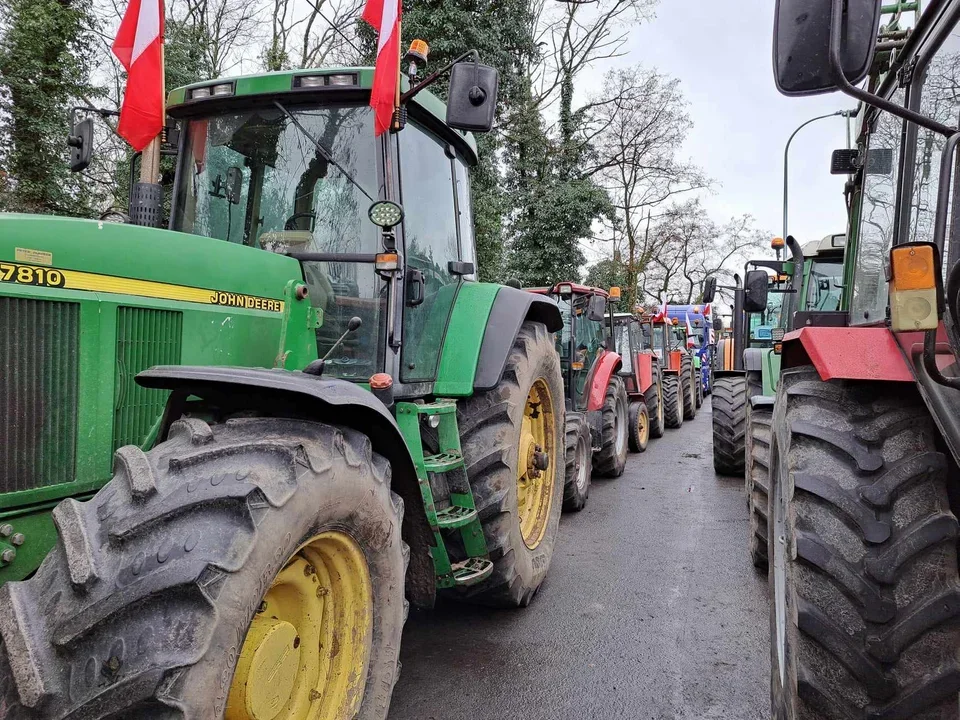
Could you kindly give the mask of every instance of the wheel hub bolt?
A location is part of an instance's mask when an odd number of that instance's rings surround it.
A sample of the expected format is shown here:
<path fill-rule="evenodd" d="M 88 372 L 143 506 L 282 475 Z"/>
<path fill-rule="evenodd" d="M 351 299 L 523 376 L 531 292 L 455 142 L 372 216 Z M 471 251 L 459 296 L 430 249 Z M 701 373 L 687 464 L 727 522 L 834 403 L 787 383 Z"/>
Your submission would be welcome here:
<path fill-rule="evenodd" d="M 5 537 L 9 537 L 13 532 L 13 526 L 7 523 L 7 524 L 0 525 L 0 536 Z"/>
<path fill-rule="evenodd" d="M 12 548 L 9 548 L 0 553 L 0 560 L 6 563 L 12 563 L 16 556 L 16 550 Z"/>
<path fill-rule="evenodd" d="M 19 546 L 23 544 L 25 540 L 25 536 L 21 533 L 15 533 L 11 539 L 11 543 L 16 546 Z"/>

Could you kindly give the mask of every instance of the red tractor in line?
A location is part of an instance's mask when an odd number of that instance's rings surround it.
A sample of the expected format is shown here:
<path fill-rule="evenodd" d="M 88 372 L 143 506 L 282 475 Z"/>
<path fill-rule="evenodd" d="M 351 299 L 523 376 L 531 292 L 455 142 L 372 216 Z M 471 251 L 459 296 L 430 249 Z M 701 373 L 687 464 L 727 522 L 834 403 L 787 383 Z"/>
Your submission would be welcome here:
<path fill-rule="evenodd" d="M 623 380 L 629 400 L 628 414 L 630 451 L 642 452 L 646 449 L 649 439 L 662 437 L 665 430 L 665 419 L 663 387 L 663 374 L 660 360 L 653 350 L 650 334 L 640 317 L 630 313 L 614 313 L 613 318 L 615 348 L 621 356 L 622 365 L 619 374 Z"/>
<path fill-rule="evenodd" d="M 625 467 L 629 438 L 628 394 L 620 374 L 623 364 L 621 356 L 614 351 L 612 313 L 608 311 L 609 303 L 619 299 L 619 288 L 611 288 L 611 292 L 570 282 L 563 282 L 547 288 L 527 288 L 531 292 L 549 296 L 559 304 L 564 324 L 556 339 L 564 382 L 566 413 L 565 435 L 566 445 L 566 472 L 564 488 L 564 509 L 574 511 L 582 509 L 586 503 L 592 474 L 613 478 L 621 476 Z"/>

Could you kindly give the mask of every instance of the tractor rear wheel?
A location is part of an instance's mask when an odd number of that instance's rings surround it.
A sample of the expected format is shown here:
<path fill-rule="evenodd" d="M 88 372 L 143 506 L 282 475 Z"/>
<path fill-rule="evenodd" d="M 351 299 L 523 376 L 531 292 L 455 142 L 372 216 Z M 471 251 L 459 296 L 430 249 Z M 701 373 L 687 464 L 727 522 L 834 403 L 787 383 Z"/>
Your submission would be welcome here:
<path fill-rule="evenodd" d="M 665 430 L 663 377 L 658 363 L 653 362 L 651 366 L 652 382 L 650 386 L 644 393 L 644 401 L 647 406 L 650 420 L 650 437 L 655 438 L 662 438 Z"/>
<path fill-rule="evenodd" d="M 695 373 L 691 359 L 688 355 L 684 355 L 681 361 L 680 370 L 681 383 L 683 387 L 683 399 L 682 403 L 683 415 L 683 420 L 691 420 L 695 418 L 697 409 L 696 398 L 696 382 Z"/>
<path fill-rule="evenodd" d="M 676 429 L 681 427 L 684 419 L 683 410 L 683 394 L 684 390 L 679 377 L 676 375 L 671 374 L 663 376 L 664 415 L 666 428 Z"/>
<path fill-rule="evenodd" d="M 602 477 L 615 478 L 621 476 L 624 470 L 627 458 L 629 429 L 628 424 L 628 398 L 624 383 L 618 375 L 612 375 L 608 384 L 601 413 L 600 449 L 593 454 L 593 471 Z"/>
<path fill-rule="evenodd" d="M 773 717 L 780 719 L 846 720 L 850 718 L 956 718 L 960 685 L 960 664 L 956 651 L 960 643 L 960 579 L 957 568 L 958 521 L 949 508 L 947 461 L 929 413 L 912 384 L 836 380 L 822 381 L 810 366 L 783 371 L 780 377 L 770 458 L 770 548 L 771 696 Z"/>
<path fill-rule="evenodd" d="M 745 471 L 746 382 L 744 376 L 727 376 L 716 378 L 712 402 L 713 463 L 717 474 L 732 476 L 743 476 Z"/>
<path fill-rule="evenodd" d="M 458 401 L 458 422 L 468 477 L 494 569 L 490 577 L 478 584 L 448 591 L 457 598 L 491 606 L 506 607 L 527 606 L 545 578 L 553 554 L 563 499 L 565 473 L 563 381 L 553 337 L 542 323 L 527 321 L 522 325 L 507 360 L 500 384 L 495 388 Z M 522 447 L 533 449 L 538 445 L 537 457 L 547 460 L 544 471 L 534 465 L 535 456 L 529 452 L 521 458 Z"/>
<path fill-rule="evenodd" d="M 212 426 L 194 418 L 175 422 L 168 440 L 147 453 L 128 445 L 115 454 L 115 477 L 88 502 L 66 499 L 52 513 L 60 535 L 57 544 L 31 579 L 0 587 L 0 695 L 11 718 L 85 717 L 90 718 L 170 717 L 299 719 L 304 717 L 385 719 L 398 672 L 398 655 L 405 616 L 404 577 L 409 551 L 400 537 L 403 501 L 391 491 L 389 461 L 371 451 L 370 439 L 359 432 L 314 422 L 250 417 Z"/>
<path fill-rule="evenodd" d="M 628 418 L 629 416 L 629 444 L 631 452 L 644 452 L 647 447 L 649 439 L 649 431 L 650 427 L 648 410 L 644 402 L 640 401 L 635 401 L 629 404 Z"/>
<path fill-rule="evenodd" d="M 565 474 L 563 504 L 563 511 L 580 511 L 585 505 L 588 497 L 591 480 L 592 456 L 592 443 L 589 423 L 583 413 L 568 412 L 566 416 L 565 431 Z"/>
<path fill-rule="evenodd" d="M 750 523 L 749 549 L 753 565 L 760 569 L 766 569 L 768 565 L 768 533 L 767 522 L 769 482 L 769 458 L 773 410 L 770 406 L 765 405 L 750 408 L 750 419 L 747 425 L 746 447 L 750 449 L 748 455 L 749 459 L 746 469 Z"/>

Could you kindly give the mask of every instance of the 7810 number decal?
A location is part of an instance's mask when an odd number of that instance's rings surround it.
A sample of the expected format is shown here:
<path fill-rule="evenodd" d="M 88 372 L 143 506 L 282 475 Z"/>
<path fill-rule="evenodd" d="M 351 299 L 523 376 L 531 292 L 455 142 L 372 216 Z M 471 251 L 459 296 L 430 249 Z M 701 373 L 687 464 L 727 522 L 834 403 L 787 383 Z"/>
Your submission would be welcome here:
<path fill-rule="evenodd" d="M 65 279 L 61 271 L 54 269 L 6 263 L 0 262 L 0 282 L 10 282 L 20 284 L 54 287 L 64 287 Z"/>

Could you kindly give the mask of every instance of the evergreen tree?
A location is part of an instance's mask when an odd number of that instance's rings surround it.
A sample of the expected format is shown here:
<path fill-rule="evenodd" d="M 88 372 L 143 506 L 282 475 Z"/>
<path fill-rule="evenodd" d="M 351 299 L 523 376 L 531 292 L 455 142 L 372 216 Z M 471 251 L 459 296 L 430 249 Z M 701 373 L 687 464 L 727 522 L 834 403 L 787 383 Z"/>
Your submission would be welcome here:
<path fill-rule="evenodd" d="M 89 216 L 91 190 L 82 177 L 69 172 L 66 139 L 69 132 L 69 108 L 88 94 L 87 77 L 93 43 L 89 32 L 92 22 L 88 0 L 6 0 L 0 25 L 5 28 L 0 44 L 0 174 L 4 192 L 0 193 L 0 210 Z"/>

